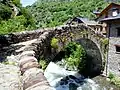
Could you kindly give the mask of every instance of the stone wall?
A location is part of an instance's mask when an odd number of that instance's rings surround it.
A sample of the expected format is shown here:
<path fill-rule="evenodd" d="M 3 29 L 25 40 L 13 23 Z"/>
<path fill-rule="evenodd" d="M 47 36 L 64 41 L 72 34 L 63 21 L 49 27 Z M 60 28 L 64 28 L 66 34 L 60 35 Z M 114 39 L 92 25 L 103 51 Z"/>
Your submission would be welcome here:
<path fill-rule="evenodd" d="M 100 74 L 104 69 L 106 59 L 106 55 L 104 51 L 106 51 L 103 49 L 106 49 L 102 46 L 104 46 L 102 40 L 106 39 L 102 34 L 94 32 L 96 31 L 87 26 L 80 24 L 82 25 L 72 25 L 68 26 L 70 25 L 62 26 L 60 27 L 55 29 L 54 34 L 55 32 L 55 38 L 58 39 L 58 46 L 59 46 L 57 50 L 55 51 L 59 51 L 58 52 L 62 50 L 63 50 L 64 46 L 70 42 L 72 41 L 77 42 L 82 45 L 87 52 L 87 56 L 91 57 L 88 59 L 91 59 L 87 61 L 90 62 L 91 65 L 89 65 L 89 71 L 88 69 L 89 73 L 88 71 L 87 74 L 88 76 L 88 72 L 90 76 L 91 72 L 92 73 Z"/>
<path fill-rule="evenodd" d="M 19 60 L 19 64 L 18 62 L 22 76 L 23 88 L 23 90 L 52 90 L 52 86 L 51 88 L 45 77 L 43 74 L 43 72 L 41 68 L 40 70 L 40 66 L 38 62 L 38 58 L 42 56 L 41 55 L 45 56 L 43 55 L 50 53 L 48 52 L 49 50 L 48 48 L 50 47 L 46 47 L 49 45 L 50 46 L 48 41 L 47 43 L 47 39 L 49 41 L 51 40 L 49 40 L 52 34 L 50 33 L 52 32 L 46 31 L 48 32 L 44 32 L 41 36 L 40 34 L 39 38 L 37 39 L 38 40 L 32 43 L 28 46 L 24 48 L 24 49 L 20 55 Z"/>
<path fill-rule="evenodd" d="M 74 25 L 68 26 L 70 25 L 62 26 L 60 27 L 55 29 L 54 34 L 55 32 L 55 39 L 56 37 L 59 41 L 59 45 L 60 49 L 59 47 L 60 50 L 58 50 L 59 52 L 62 48 L 63 49 L 64 46 L 71 41 L 75 41 L 81 39 L 88 39 L 92 41 L 90 42 L 94 42 L 98 48 L 100 52 L 102 59 L 103 61 L 105 59 L 104 55 L 104 51 L 102 47 L 102 43 L 101 40 L 106 38 L 101 34 L 99 33 L 94 32 L 96 31 L 87 26 L 80 24 L 82 25 Z M 92 52 L 91 55 L 92 57 Z"/>
<path fill-rule="evenodd" d="M 55 55 L 57 55 L 59 51 L 61 51 L 65 45 L 71 41 L 75 41 L 82 38 L 87 39 L 88 39 L 94 42 L 99 49 L 100 53 L 103 59 L 101 44 L 100 39 L 103 38 L 104 38 L 101 34 L 97 33 L 92 29 L 91 28 L 84 25 L 74 25 L 68 26 L 70 25 L 65 25 L 56 28 L 41 30 L 29 31 L 18 33 L 7 35 L 1 36 L 6 38 L 4 39 L 0 39 L 2 42 L 0 43 L 3 48 L 4 45 L 10 44 L 10 45 L 14 43 L 22 42 L 30 40 L 35 39 L 34 42 L 31 43 L 27 45 L 24 43 L 26 45 L 21 46 L 22 49 L 18 50 L 15 50 L 13 51 L 18 53 L 15 53 L 20 55 L 19 60 L 19 65 L 21 73 L 23 77 L 23 89 L 26 90 L 51 90 L 51 88 L 43 75 L 43 73 L 41 69 L 40 68 L 40 64 L 39 66 L 38 61 L 42 58 L 49 60 L 53 59 Z M 60 41 L 59 42 L 58 46 L 59 44 L 58 52 L 54 52 L 53 48 L 51 48 L 51 40 L 54 36 L 56 38 Z M 16 47 L 15 44 L 14 46 Z M 3 43 L 4 41 L 5 43 Z M 19 47 L 19 44 L 18 45 Z M 92 56 L 92 53 L 91 54 Z"/>
<path fill-rule="evenodd" d="M 42 34 L 48 30 L 51 30 L 51 28 L 47 28 L 45 29 L 41 29 L 30 31 L 24 31 L 16 33 L 12 33 L 7 35 L 0 35 L 0 47 L 9 46 L 11 44 L 13 44 L 26 41 L 34 39 L 36 39 Z"/>
<path fill-rule="evenodd" d="M 115 44 L 120 44 L 120 38 L 111 37 L 109 40 L 109 45 L 108 58 L 108 75 L 110 71 L 111 72 L 119 76 L 120 76 L 120 53 L 117 53 L 116 51 Z"/>
<path fill-rule="evenodd" d="M 102 61 L 104 59 L 104 55 L 103 51 L 105 50 L 102 50 L 101 45 L 102 45 L 100 40 L 104 38 L 104 37 L 101 33 L 95 32 L 96 31 L 87 26 L 83 24 L 79 24 L 81 25 L 66 25 L 60 26 L 56 28 L 50 28 L 38 30 L 31 31 L 27 31 L 23 32 L 10 34 L 8 35 L 4 35 L 3 37 L 7 38 L 5 39 L 0 38 L 0 40 L 5 42 L 6 43 L 7 41 L 9 45 L 10 44 L 20 42 L 26 41 L 34 39 L 37 39 L 37 41 L 35 42 L 30 46 L 24 49 L 29 50 L 34 48 L 36 53 L 36 58 L 38 59 L 43 58 L 48 59 L 50 60 L 54 58 L 54 56 L 58 53 L 54 52 L 54 51 L 50 44 L 51 44 L 51 39 L 54 37 L 58 39 L 59 41 L 59 47 L 57 51 L 59 52 L 60 51 L 64 48 L 65 45 L 71 41 L 75 41 L 81 38 L 84 38 L 89 39 L 95 43 L 99 49 L 100 53 L 102 57 Z M 3 45 L 4 43 L 2 42 L 1 41 L 1 46 L 5 46 Z M 92 52 L 91 55 L 92 57 Z"/>
<path fill-rule="evenodd" d="M 120 37 L 117 36 L 118 32 L 117 33 L 117 28 L 119 28 L 120 26 L 120 24 L 119 19 L 118 21 L 114 21 L 110 22 L 109 29 L 110 27 L 109 35 L 110 33 L 109 38 L 110 36 L 109 40 L 109 44 L 108 57 L 108 76 L 110 72 L 111 72 L 119 76 L 120 76 L 120 54 L 116 52 L 116 49 L 115 44 L 120 45 Z"/>

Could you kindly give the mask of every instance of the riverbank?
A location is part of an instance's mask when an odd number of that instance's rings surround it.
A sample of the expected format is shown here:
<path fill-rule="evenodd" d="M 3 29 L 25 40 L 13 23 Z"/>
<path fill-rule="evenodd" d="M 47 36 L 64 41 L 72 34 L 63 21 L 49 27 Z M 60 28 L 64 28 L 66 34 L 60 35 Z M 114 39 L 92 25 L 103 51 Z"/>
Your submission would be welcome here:
<path fill-rule="evenodd" d="M 118 87 L 115 85 L 114 85 L 109 81 L 107 81 L 106 77 L 101 76 L 97 76 L 92 79 L 93 80 L 98 84 L 99 84 L 99 85 L 101 88 L 101 90 L 120 90 L 120 87 Z"/>

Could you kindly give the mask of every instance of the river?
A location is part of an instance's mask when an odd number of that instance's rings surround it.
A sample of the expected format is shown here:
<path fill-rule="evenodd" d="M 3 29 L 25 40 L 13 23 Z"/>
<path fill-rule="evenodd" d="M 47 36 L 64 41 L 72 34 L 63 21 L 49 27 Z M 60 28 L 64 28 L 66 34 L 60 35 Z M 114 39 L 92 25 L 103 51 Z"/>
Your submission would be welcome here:
<path fill-rule="evenodd" d="M 63 68 L 59 67 L 59 66 L 52 62 L 51 62 L 47 67 L 44 73 L 44 74 L 47 79 L 49 83 L 53 88 L 53 90 L 120 90 L 120 88 L 116 87 L 116 86 L 111 84 L 111 83 L 107 81 L 105 77 L 99 76 L 95 77 L 91 79 L 89 78 L 85 78 L 85 77 L 80 75 L 80 74 L 74 71 L 68 71 Z"/>

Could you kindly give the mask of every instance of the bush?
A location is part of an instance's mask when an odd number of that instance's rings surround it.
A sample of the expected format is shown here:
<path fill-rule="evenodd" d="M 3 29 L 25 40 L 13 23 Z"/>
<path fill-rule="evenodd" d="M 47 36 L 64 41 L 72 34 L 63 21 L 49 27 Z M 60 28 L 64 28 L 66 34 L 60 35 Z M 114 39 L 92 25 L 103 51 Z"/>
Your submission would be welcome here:
<path fill-rule="evenodd" d="M 0 34 L 6 34 L 16 32 L 24 31 L 27 27 L 25 26 L 26 22 L 27 21 L 23 15 L 19 16 L 17 16 L 13 18 L 8 20 L 9 21 L 2 21 L 0 25 Z M 28 27 L 28 29 L 29 29 L 29 28 Z"/>
<path fill-rule="evenodd" d="M 5 61 L 1 63 L 4 63 L 2 64 L 9 65 L 16 65 L 16 63 L 12 61 Z"/>
<path fill-rule="evenodd" d="M 86 53 L 83 47 L 80 45 L 74 42 L 72 42 L 68 44 L 65 48 L 65 53 L 66 57 L 65 55 L 66 59 L 65 57 L 66 62 L 65 62 L 67 66 L 70 70 L 74 70 L 83 71 L 83 68 L 84 70 L 86 63 L 86 59 L 85 61 L 86 57 Z"/>
<path fill-rule="evenodd" d="M 109 78 L 111 83 L 119 87 L 120 87 L 120 77 L 116 76 L 112 73 L 110 71 L 108 78 Z"/>
<path fill-rule="evenodd" d="M 77 45 L 76 43 L 72 42 L 69 43 L 69 44 L 65 46 L 65 51 L 66 57 L 70 57 L 68 56 L 73 55 L 73 52 L 76 51 Z"/>
<path fill-rule="evenodd" d="M 115 76 L 110 72 L 108 76 L 108 77 L 111 81 Z"/>
<path fill-rule="evenodd" d="M 51 42 L 51 46 L 56 49 L 58 48 L 58 39 L 54 38 L 52 38 Z"/>
<path fill-rule="evenodd" d="M 112 83 L 117 86 L 120 87 L 120 77 L 115 77 L 111 80 L 111 84 Z"/>
<path fill-rule="evenodd" d="M 10 7 L 6 5 L 0 3 L 0 16 L 1 20 L 9 20 L 7 19 L 11 18 L 12 11 Z"/>
<path fill-rule="evenodd" d="M 40 60 L 39 63 L 42 68 L 42 70 L 45 70 L 48 64 L 47 61 L 43 60 Z"/>
<path fill-rule="evenodd" d="M 103 45 L 104 52 L 105 54 L 108 50 L 108 46 L 109 42 L 108 38 L 104 38 L 106 39 L 101 39 L 102 47 Z"/>

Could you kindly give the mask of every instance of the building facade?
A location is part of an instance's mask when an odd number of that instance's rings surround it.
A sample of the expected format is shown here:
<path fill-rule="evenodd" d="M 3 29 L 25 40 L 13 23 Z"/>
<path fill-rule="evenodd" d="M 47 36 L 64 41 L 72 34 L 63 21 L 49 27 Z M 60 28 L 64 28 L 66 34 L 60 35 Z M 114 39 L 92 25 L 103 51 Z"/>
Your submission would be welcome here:
<path fill-rule="evenodd" d="M 102 11 L 103 12 L 97 13 L 98 18 L 97 16 L 97 21 L 98 19 L 99 23 L 103 24 L 101 23 L 106 23 L 106 28 L 107 36 L 109 39 L 109 44 L 108 55 L 108 59 L 107 57 L 108 65 L 107 63 L 108 67 L 108 75 L 110 71 L 112 73 L 113 73 L 119 76 L 120 76 L 120 5 L 113 3 L 112 3 L 107 7 Z"/>

